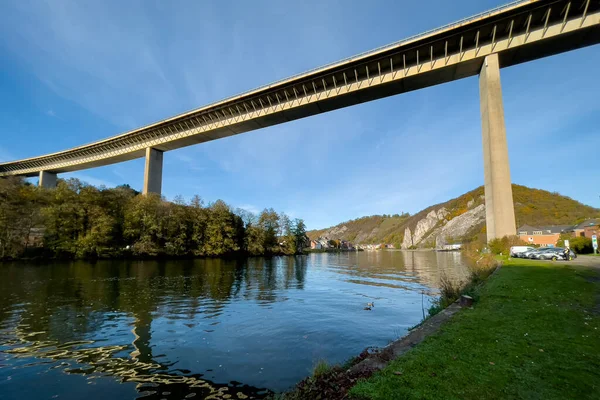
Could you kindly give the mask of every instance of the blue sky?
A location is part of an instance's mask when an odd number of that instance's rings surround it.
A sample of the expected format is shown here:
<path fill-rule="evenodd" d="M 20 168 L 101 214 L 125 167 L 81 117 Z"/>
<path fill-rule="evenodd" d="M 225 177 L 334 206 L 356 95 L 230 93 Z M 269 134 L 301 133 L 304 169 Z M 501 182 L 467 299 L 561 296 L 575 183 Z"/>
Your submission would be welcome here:
<path fill-rule="evenodd" d="M 288 1 L 269 0 L 241 1 L 119 1 L 16 0 L 0 2 L 0 162 L 53 152 L 111 136 L 303 71 L 422 32 L 502 4 L 492 0 L 444 0 L 347 2 L 318 0 Z M 171 200 L 178 193 L 188 198 L 197 193 L 208 202 L 221 198 L 233 206 L 258 211 L 267 206 L 305 219 L 309 228 L 321 228 L 364 215 L 412 212 L 454 197 L 483 184 L 478 82 L 475 77 L 166 153 L 163 180 L 163 194 Z M 515 183 L 558 192 L 599 208 L 598 170 L 600 142 L 600 81 L 597 70 L 600 60 L 599 45 L 501 70 L 512 178 Z M 143 159 L 64 175 L 77 177 L 92 184 L 112 186 L 127 183 L 140 190 L 143 176 Z"/>

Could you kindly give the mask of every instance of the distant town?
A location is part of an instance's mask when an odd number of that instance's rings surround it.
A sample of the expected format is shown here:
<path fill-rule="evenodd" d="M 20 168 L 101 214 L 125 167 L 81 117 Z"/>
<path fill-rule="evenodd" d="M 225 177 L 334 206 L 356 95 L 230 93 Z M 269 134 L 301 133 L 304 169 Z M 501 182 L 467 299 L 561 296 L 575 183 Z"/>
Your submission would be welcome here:
<path fill-rule="evenodd" d="M 321 237 L 310 241 L 310 246 L 311 250 L 327 250 L 329 249 L 346 250 L 350 251 L 355 250 L 372 250 L 391 249 L 395 249 L 395 246 L 392 244 L 386 244 L 382 243 L 378 244 L 354 244 L 348 241 L 335 239 L 330 239 L 326 237 Z"/>

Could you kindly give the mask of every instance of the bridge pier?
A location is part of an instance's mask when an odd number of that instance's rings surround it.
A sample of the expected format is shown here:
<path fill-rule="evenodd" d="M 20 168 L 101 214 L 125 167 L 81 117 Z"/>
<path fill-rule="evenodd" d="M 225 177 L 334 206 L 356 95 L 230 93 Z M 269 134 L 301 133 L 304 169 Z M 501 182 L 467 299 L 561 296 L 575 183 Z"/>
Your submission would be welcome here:
<path fill-rule="evenodd" d="M 144 181 L 143 190 L 143 194 L 153 193 L 161 195 L 162 181 L 163 152 L 154 148 L 150 147 L 146 148 Z"/>
<path fill-rule="evenodd" d="M 488 241 L 508 235 L 516 235 L 516 228 L 509 163 L 504 116 L 498 54 L 492 54 L 485 57 L 479 76 L 480 98 L 483 145 L 487 239 Z"/>
<path fill-rule="evenodd" d="M 54 188 L 56 187 L 57 179 L 57 174 L 55 173 L 50 172 L 46 171 L 40 171 L 39 173 L 39 177 L 38 186 L 41 187 L 49 189 Z"/>

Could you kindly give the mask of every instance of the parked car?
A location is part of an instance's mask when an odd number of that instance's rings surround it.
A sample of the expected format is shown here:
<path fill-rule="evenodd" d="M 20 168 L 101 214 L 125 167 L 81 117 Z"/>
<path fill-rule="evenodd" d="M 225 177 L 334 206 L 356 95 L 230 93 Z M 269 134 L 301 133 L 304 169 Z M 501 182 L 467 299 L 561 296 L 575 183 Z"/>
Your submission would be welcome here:
<path fill-rule="evenodd" d="M 529 258 L 531 254 L 538 251 L 538 248 L 533 248 L 530 250 L 528 250 L 524 252 L 519 254 L 519 258 Z"/>
<path fill-rule="evenodd" d="M 565 248 L 557 248 L 551 248 L 543 252 L 537 253 L 535 258 L 542 260 L 550 260 L 554 261 L 559 260 L 573 260 L 578 256 L 570 248 L 567 256 L 566 253 Z"/>
<path fill-rule="evenodd" d="M 532 259 L 539 259 L 538 257 L 542 254 L 548 251 L 550 251 L 554 249 L 553 247 L 546 247 L 542 248 L 539 248 L 533 251 L 525 253 L 527 254 L 527 258 Z"/>
<path fill-rule="evenodd" d="M 521 258 L 525 252 L 537 250 L 535 247 L 529 246 L 512 246 L 510 249 L 510 257 Z"/>

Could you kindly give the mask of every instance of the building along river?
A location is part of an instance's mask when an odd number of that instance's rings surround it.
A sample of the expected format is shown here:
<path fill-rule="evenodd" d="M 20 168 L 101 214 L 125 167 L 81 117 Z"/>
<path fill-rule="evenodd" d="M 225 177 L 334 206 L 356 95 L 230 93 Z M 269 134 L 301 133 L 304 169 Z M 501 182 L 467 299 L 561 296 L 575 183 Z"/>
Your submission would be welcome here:
<path fill-rule="evenodd" d="M 460 253 L 379 251 L 233 260 L 209 259 L 166 261 L 113 261 L 36 264 L 18 263 L 0 264 L 0 399 L 105 399 L 260 398 L 273 391 L 285 390 L 309 374 L 319 359 L 339 364 L 370 346 L 384 346 L 420 321 L 434 295 L 442 273 L 459 280 L 468 274 Z M 375 303 L 371 310 L 364 310 L 369 302 Z"/>

